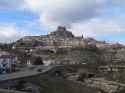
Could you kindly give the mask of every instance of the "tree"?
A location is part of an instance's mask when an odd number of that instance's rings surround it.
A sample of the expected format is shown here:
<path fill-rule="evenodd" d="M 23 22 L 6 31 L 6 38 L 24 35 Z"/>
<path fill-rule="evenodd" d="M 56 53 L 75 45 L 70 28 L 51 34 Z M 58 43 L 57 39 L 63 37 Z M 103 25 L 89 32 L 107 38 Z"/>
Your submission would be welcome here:
<path fill-rule="evenodd" d="M 77 80 L 78 81 L 84 81 L 85 77 L 86 79 L 86 75 L 87 74 L 84 73 L 80 74 L 80 75 Z"/>
<path fill-rule="evenodd" d="M 43 61 L 41 57 L 37 57 L 34 62 L 33 64 L 36 65 L 43 65 Z"/>

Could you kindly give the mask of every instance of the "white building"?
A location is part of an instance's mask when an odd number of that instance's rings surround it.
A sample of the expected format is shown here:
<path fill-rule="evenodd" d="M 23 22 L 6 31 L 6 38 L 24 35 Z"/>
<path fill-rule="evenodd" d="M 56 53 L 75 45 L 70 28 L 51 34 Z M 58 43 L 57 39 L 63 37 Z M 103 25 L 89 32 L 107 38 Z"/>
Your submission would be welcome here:
<path fill-rule="evenodd" d="M 5 73 L 14 71 L 15 69 L 17 58 L 14 54 L 11 54 L 7 52 L 0 51 L 0 73 Z"/>

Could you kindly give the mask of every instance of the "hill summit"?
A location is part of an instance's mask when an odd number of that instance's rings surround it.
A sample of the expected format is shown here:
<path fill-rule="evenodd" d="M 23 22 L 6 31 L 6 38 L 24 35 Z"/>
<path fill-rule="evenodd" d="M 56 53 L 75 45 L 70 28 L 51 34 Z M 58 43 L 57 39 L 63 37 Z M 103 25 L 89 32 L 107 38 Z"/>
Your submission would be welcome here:
<path fill-rule="evenodd" d="M 58 37 L 69 38 L 73 38 L 75 36 L 71 33 L 73 32 L 67 31 L 66 27 L 60 26 L 58 26 L 57 30 L 53 32 L 50 33 L 50 35 Z"/>

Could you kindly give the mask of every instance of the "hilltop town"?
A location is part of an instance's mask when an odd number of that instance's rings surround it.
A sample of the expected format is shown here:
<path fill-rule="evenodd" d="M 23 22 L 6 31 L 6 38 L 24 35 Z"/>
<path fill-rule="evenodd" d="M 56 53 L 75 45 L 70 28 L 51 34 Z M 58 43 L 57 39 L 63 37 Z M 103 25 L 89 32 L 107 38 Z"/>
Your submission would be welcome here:
<path fill-rule="evenodd" d="M 121 44 L 117 43 L 108 43 L 104 41 L 99 41 L 93 38 L 85 38 L 84 35 L 78 36 L 73 35 L 72 32 L 68 31 L 65 27 L 59 26 L 56 30 L 52 32 L 47 35 L 33 36 L 26 36 L 20 39 L 13 43 L 0 45 L 1 50 L 0 55 L 0 77 L 1 75 L 0 82 L 4 83 L 0 87 L 0 93 L 9 93 L 7 90 L 8 88 L 14 92 L 11 93 L 50 93 L 52 89 L 53 91 L 57 88 L 55 92 L 51 93 L 70 93 L 68 92 L 75 93 L 125 93 L 125 78 L 124 74 L 125 70 L 125 46 Z M 68 87 L 71 86 L 73 87 Z"/>
<path fill-rule="evenodd" d="M 116 45 L 118 44 L 107 43 L 104 41 L 98 41 L 92 38 L 85 38 L 84 35 L 78 36 L 77 37 L 72 34 L 72 32 L 68 31 L 67 30 L 65 27 L 59 26 L 56 31 L 52 32 L 47 35 L 35 36 L 26 36 L 16 42 L 15 47 L 36 47 L 41 46 L 42 48 L 44 47 L 48 48 L 46 47 L 51 48 L 52 46 L 52 48 L 56 46 L 58 46 L 58 48 L 74 48 L 79 47 L 84 48 L 88 46 L 86 45 L 91 45 L 95 46 L 99 48 L 103 48 L 112 47 L 115 45 Z"/>
<path fill-rule="evenodd" d="M 52 32 L 47 35 L 35 36 L 26 36 L 22 38 L 16 42 L 12 45 L 12 49 L 15 50 L 24 52 L 28 52 L 31 57 L 34 56 L 38 56 L 42 57 L 42 59 L 46 60 L 47 63 L 49 59 L 50 60 L 54 60 L 54 63 L 57 60 L 58 65 L 60 63 L 65 64 L 66 62 L 70 64 L 76 63 L 78 64 L 86 62 L 91 63 L 91 60 L 95 62 L 97 62 L 97 60 L 103 60 L 101 61 L 105 63 L 109 61 L 110 63 L 111 59 L 111 54 L 112 56 L 113 52 L 117 54 L 115 55 L 118 56 L 117 52 L 120 53 L 117 51 L 124 51 L 124 45 L 117 43 L 108 43 L 104 41 L 99 41 L 95 39 L 90 37 L 86 38 L 85 39 L 84 35 L 78 36 L 73 35 L 72 32 L 68 31 L 67 30 L 65 27 L 60 26 L 56 29 L 57 30 Z M 65 60 L 64 62 L 60 62 L 61 60 Z M 101 54 L 97 53 L 100 52 Z M 90 58 L 90 61 L 86 61 L 89 60 Z M 83 51 L 83 52 L 81 51 L 82 49 Z M 75 60 L 74 58 L 75 56 Z M 121 59 L 120 57 L 119 59 Z M 78 55 L 80 56 L 77 56 Z"/>

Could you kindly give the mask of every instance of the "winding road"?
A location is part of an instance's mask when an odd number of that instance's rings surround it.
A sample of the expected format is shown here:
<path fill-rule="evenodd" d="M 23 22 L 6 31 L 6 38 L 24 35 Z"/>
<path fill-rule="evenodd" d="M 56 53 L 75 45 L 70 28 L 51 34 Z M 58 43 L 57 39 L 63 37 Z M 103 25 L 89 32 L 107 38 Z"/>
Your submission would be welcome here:
<path fill-rule="evenodd" d="M 57 66 L 36 66 L 35 68 L 31 70 L 32 69 L 26 69 L 22 71 L 12 73 L 8 74 L 4 74 L 0 75 L 0 82 L 3 81 L 11 80 L 23 78 L 33 76 L 39 75 L 44 73 L 50 70 L 55 67 Z M 41 71 L 38 71 L 38 69 L 41 69 Z"/>

